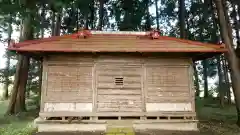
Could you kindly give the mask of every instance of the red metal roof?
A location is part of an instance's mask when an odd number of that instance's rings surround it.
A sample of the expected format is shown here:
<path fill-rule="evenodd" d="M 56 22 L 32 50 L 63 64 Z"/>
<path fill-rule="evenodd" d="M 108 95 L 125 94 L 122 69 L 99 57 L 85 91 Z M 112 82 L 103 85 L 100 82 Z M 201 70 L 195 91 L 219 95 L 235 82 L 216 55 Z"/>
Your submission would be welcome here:
<path fill-rule="evenodd" d="M 7 49 L 11 50 L 29 52 L 35 51 L 36 52 L 225 52 L 227 51 L 224 44 L 219 45 L 215 44 L 211 44 L 181 39 L 172 37 L 162 36 L 157 36 L 152 32 L 127 32 L 123 31 L 118 32 L 98 31 L 91 31 L 86 30 L 73 34 L 52 37 L 41 39 L 31 40 L 18 43 L 12 45 Z"/>

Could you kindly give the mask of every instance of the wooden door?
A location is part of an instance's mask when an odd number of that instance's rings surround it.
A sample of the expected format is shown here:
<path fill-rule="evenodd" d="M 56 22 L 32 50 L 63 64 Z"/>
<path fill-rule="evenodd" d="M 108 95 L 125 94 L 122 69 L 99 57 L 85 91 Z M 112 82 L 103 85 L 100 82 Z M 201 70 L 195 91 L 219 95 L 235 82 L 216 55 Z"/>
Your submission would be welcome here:
<path fill-rule="evenodd" d="M 102 63 L 97 65 L 96 67 L 96 71 L 97 101 L 97 112 L 139 112 L 143 110 L 142 103 L 142 66 L 139 64 L 132 64 L 126 63 L 122 62 L 124 63 Z"/>

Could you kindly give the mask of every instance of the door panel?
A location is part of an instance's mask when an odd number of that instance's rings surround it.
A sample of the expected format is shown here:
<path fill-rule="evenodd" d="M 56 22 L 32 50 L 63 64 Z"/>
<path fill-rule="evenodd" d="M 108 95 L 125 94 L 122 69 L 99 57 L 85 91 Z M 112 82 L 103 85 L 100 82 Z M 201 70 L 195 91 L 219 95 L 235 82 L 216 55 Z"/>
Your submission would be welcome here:
<path fill-rule="evenodd" d="M 97 64 L 96 68 L 97 92 L 97 111 L 100 112 L 138 112 L 142 111 L 142 78 L 141 80 L 142 74 L 141 76 L 142 66 L 140 65 L 133 65 L 135 64 L 130 65 L 127 63 L 109 63 L 105 64 L 101 63 L 102 64 Z"/>

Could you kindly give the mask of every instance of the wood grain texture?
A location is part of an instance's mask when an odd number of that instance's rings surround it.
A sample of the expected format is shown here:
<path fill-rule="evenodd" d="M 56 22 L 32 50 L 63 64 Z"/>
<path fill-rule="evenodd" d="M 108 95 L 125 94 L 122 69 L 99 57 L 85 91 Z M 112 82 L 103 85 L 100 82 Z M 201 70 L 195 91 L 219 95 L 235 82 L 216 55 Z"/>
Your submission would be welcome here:
<path fill-rule="evenodd" d="M 47 87 L 46 100 L 48 101 L 59 100 L 65 102 L 71 101 L 72 102 L 76 101 L 86 103 L 86 102 L 91 103 L 93 99 L 92 95 L 93 93 L 93 85 L 92 87 L 93 80 L 92 73 L 93 63 L 93 59 L 89 58 L 69 57 L 53 56 L 55 57 L 49 57 L 47 64 L 48 71 L 47 76 L 48 76 L 47 83 Z"/>
<path fill-rule="evenodd" d="M 97 111 L 100 112 L 107 112 L 111 111 L 116 112 L 137 112 L 142 111 L 143 106 L 142 105 L 142 81 L 141 77 L 142 75 L 142 71 L 141 73 L 142 67 L 141 60 L 136 60 L 134 63 L 134 59 L 114 58 L 105 57 L 101 57 L 98 59 L 97 68 L 96 66 L 97 74 L 97 94 L 98 92 L 97 99 Z M 114 59 L 114 62 L 111 61 Z"/>
<path fill-rule="evenodd" d="M 130 112 L 145 112 L 150 109 L 145 105 L 149 104 L 161 105 L 156 107 L 158 112 L 164 111 L 175 111 L 179 110 L 186 111 L 194 111 L 194 98 L 192 93 L 193 81 L 191 77 L 191 61 L 187 58 L 182 58 L 176 59 L 172 58 L 150 57 L 146 57 L 142 56 L 138 57 L 125 55 L 126 56 L 99 55 L 89 56 L 77 55 L 69 55 L 65 56 L 59 55 L 53 55 L 44 60 L 44 70 L 43 91 L 41 107 L 41 111 L 44 111 L 44 103 L 52 103 L 46 108 L 55 108 L 51 111 L 56 111 L 61 110 L 62 106 L 66 105 L 65 109 L 74 110 L 98 112 L 121 112 L 125 113 Z M 191 103 L 191 109 L 183 109 L 190 104 L 185 103 Z M 181 105 L 177 109 L 172 107 L 171 105 Z M 68 104 L 74 104 L 74 109 Z M 78 109 L 75 108 L 78 103 Z"/>

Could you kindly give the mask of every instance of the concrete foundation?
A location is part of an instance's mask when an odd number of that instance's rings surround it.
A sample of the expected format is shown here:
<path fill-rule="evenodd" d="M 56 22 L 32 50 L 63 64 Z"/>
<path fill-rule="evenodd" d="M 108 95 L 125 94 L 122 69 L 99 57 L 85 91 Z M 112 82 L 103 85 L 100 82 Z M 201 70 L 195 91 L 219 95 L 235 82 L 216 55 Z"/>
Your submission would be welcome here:
<path fill-rule="evenodd" d="M 38 129 L 38 132 L 79 132 L 77 131 L 84 132 L 106 132 L 109 127 L 113 128 L 114 127 L 131 127 L 135 130 L 133 131 L 150 130 L 164 130 L 185 131 L 198 131 L 198 122 L 196 121 L 173 121 L 149 120 L 138 120 L 128 121 L 130 120 L 111 121 L 111 120 L 103 122 L 97 121 L 92 121 L 87 122 L 82 121 L 78 123 L 65 123 L 42 120 L 43 119 L 39 118 L 34 121 L 35 125 Z"/>
<path fill-rule="evenodd" d="M 107 128 L 106 124 L 39 124 L 38 127 L 38 132 L 76 132 L 80 131 L 82 132 L 86 131 L 93 132 L 102 131 L 106 131 L 106 126 Z"/>
<path fill-rule="evenodd" d="M 133 129 L 134 127 L 135 131 L 148 130 L 166 130 L 183 131 L 198 131 L 198 124 L 196 123 L 152 123 L 146 124 L 148 123 L 143 124 L 137 123 L 139 124 L 133 124 Z"/>
<path fill-rule="evenodd" d="M 105 132 L 107 127 L 107 124 L 102 122 L 100 123 L 66 123 L 56 122 L 49 122 L 40 118 L 38 118 L 34 120 L 34 126 L 37 127 L 39 133 L 40 132 L 99 132 L 97 131 Z"/>

